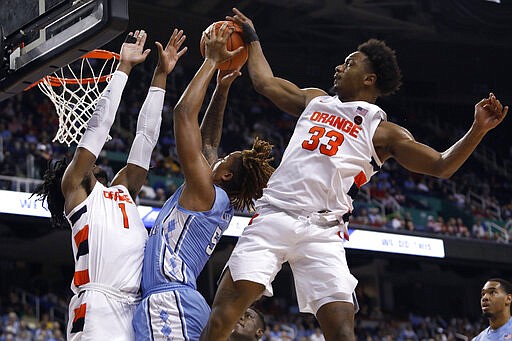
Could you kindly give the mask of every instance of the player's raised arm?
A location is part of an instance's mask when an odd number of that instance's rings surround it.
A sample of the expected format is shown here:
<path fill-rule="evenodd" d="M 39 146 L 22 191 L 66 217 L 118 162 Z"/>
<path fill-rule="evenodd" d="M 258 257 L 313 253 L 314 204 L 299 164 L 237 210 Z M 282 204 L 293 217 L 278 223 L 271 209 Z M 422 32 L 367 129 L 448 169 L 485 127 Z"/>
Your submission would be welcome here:
<path fill-rule="evenodd" d="M 411 171 L 430 175 L 442 178 L 449 178 L 460 168 L 481 141 L 487 132 L 494 128 L 503 121 L 508 111 L 508 106 L 504 107 L 492 92 L 488 98 L 483 99 L 475 105 L 474 121 L 471 127 L 464 136 L 444 152 L 439 152 L 428 146 L 416 141 L 406 129 L 389 122 L 382 122 L 376 132 L 374 139 L 374 144 L 381 160 L 393 157 L 403 166 Z"/>
<path fill-rule="evenodd" d="M 221 139 L 224 114 L 230 87 L 234 80 L 241 75 L 240 70 L 219 70 L 217 74 L 217 83 L 213 95 L 201 124 L 202 150 L 205 157 L 211 166 L 218 158 L 218 148 Z"/>
<path fill-rule="evenodd" d="M 93 169 L 96 160 L 105 143 L 110 129 L 114 121 L 115 117 L 128 76 L 133 67 L 145 60 L 150 51 L 149 49 L 144 50 L 144 45 L 147 35 L 143 30 L 138 30 L 128 35 L 127 42 L 123 43 L 120 54 L 120 63 L 117 71 L 113 74 L 112 78 L 99 99 L 94 112 L 88 123 L 87 128 L 78 145 L 77 149 L 71 162 L 64 173 L 61 185 L 63 194 L 65 198 L 65 212 L 68 213 L 86 198 L 96 183 L 96 179 L 93 175 Z"/>
<path fill-rule="evenodd" d="M 187 47 L 180 49 L 186 37 L 181 30 L 174 29 L 172 34 L 165 48 L 158 42 L 155 43 L 158 51 L 158 63 L 154 71 L 152 82 L 145 100 L 141 108 L 138 118 L 136 135 L 133 141 L 127 161 L 127 165 L 117 174 L 112 183 L 113 185 L 122 184 L 127 187 L 132 197 L 135 198 L 143 184 L 146 178 L 150 163 L 152 152 L 158 140 L 162 118 L 161 117 L 164 101 L 167 76 L 171 73 L 181 56 L 187 51 Z"/>
<path fill-rule="evenodd" d="M 205 60 L 187 87 L 174 109 L 174 129 L 176 141 L 177 152 L 185 177 L 185 184 L 180 199 L 180 204 L 185 208 L 198 211 L 209 210 L 215 198 L 215 190 L 213 186 L 212 171 L 210 165 L 203 155 L 203 148 L 200 128 L 198 122 L 198 116 L 208 85 L 216 70 L 217 65 L 240 52 L 242 48 L 232 51 L 227 51 L 226 42 L 231 31 L 225 22 L 219 29 L 217 33 L 214 28 L 205 34 Z"/>
<path fill-rule="evenodd" d="M 269 99 L 282 110 L 294 116 L 299 116 L 311 100 L 316 97 L 326 95 L 325 91 L 315 88 L 311 88 L 301 89 L 294 84 L 284 79 L 274 76 L 272 70 L 265 57 L 252 21 L 236 8 L 233 8 L 234 16 L 226 16 L 226 19 L 234 21 L 242 27 L 245 42 L 249 48 L 248 67 L 250 76 L 256 91 L 260 93 Z"/>

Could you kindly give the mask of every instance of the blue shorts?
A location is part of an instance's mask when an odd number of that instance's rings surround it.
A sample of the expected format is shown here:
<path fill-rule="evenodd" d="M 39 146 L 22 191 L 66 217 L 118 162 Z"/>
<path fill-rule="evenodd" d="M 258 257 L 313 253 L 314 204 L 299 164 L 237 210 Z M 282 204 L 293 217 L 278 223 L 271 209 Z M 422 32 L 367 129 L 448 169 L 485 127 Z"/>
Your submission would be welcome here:
<path fill-rule="evenodd" d="M 210 308 L 201 294 L 192 288 L 184 286 L 178 288 L 170 289 L 153 293 L 143 299 L 137 308 L 134 315 L 132 323 L 135 331 L 135 338 L 137 341 L 144 340 L 188 340 L 194 341 L 198 340 L 202 331 L 206 326 L 210 312 Z"/>

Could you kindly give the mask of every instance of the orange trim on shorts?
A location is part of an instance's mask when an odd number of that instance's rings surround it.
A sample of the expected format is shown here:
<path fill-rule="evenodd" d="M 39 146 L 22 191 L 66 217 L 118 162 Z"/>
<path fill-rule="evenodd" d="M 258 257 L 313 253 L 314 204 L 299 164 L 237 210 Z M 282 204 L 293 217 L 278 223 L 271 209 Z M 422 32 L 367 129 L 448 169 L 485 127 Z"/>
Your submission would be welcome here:
<path fill-rule="evenodd" d="M 74 276 L 74 284 L 76 287 L 80 287 L 79 286 L 90 282 L 89 273 L 88 274 L 88 269 L 80 271 L 75 271 Z"/>
<path fill-rule="evenodd" d="M 79 307 L 74 309 L 74 315 L 73 322 L 75 322 L 79 319 L 81 318 L 85 318 L 86 312 L 86 303 L 82 304 Z"/>
<path fill-rule="evenodd" d="M 362 171 L 354 178 L 354 182 L 358 188 L 359 188 L 364 185 L 367 181 L 367 179 L 365 173 Z"/>
<path fill-rule="evenodd" d="M 77 247 L 84 241 L 88 239 L 89 226 L 87 225 L 86 225 L 74 236 L 74 240 Z"/>

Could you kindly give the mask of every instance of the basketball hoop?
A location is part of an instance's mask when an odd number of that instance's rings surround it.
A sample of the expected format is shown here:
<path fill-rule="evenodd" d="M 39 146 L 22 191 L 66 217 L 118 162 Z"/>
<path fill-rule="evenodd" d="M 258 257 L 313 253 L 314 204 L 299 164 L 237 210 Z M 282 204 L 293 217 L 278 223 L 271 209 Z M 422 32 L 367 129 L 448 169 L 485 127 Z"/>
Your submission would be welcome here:
<path fill-rule="evenodd" d="M 120 54 L 104 50 L 94 50 L 81 57 L 81 59 L 65 66 L 50 75 L 46 76 L 26 89 L 27 90 L 37 85 L 42 92 L 49 97 L 55 106 L 59 121 L 59 128 L 52 142 L 66 143 L 69 147 L 73 142 L 78 143 L 86 128 L 88 122 L 94 112 L 97 103 L 102 92 L 110 80 L 111 76 L 116 69 Z M 107 141 L 112 137 L 108 136 Z"/>

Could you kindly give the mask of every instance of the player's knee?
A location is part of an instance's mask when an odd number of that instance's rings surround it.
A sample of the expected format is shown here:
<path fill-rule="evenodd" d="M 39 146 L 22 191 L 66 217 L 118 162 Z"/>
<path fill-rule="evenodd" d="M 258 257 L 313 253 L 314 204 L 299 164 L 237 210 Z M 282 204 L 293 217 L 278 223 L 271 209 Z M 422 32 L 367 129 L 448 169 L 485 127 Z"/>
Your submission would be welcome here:
<path fill-rule="evenodd" d="M 338 333 L 338 338 L 335 339 L 337 340 L 344 340 L 351 341 L 355 340 L 355 335 L 354 331 L 353 324 L 346 322 L 348 323 L 343 323 L 339 326 Z"/>

